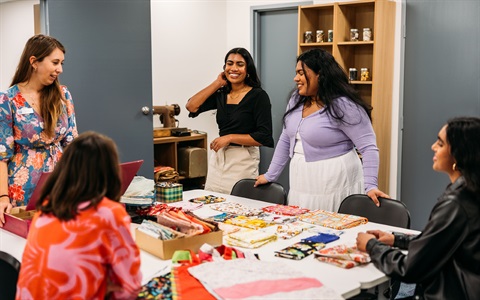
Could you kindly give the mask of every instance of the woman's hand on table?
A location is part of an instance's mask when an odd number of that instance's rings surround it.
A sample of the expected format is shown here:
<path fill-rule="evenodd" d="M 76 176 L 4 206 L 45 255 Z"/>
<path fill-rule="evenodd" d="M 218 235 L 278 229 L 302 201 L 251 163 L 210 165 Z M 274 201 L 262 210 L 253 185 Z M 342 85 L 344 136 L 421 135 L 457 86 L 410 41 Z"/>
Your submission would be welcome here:
<path fill-rule="evenodd" d="M 381 242 L 387 245 L 392 246 L 393 246 L 394 242 L 394 236 L 392 233 L 386 232 L 379 230 L 371 230 L 367 231 L 368 234 L 372 234 Z"/>
<path fill-rule="evenodd" d="M 265 184 L 269 182 L 265 177 L 263 173 L 262 175 L 260 175 L 256 177 L 256 181 L 254 185 L 254 187 L 258 187 L 257 186 Z"/>
<path fill-rule="evenodd" d="M 357 234 L 356 242 L 357 248 L 358 250 L 366 252 L 366 246 L 369 240 L 375 238 L 376 238 L 375 235 L 368 233 L 361 232 Z"/>

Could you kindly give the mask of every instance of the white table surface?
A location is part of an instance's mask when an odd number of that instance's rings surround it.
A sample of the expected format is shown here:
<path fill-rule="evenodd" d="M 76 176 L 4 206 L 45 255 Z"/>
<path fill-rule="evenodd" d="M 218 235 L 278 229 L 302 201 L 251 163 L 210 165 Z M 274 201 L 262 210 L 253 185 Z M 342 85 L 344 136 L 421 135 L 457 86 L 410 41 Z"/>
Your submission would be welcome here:
<path fill-rule="evenodd" d="M 245 252 L 250 251 L 259 255 L 261 260 L 281 262 L 298 271 L 302 272 L 307 276 L 316 278 L 327 286 L 332 288 L 345 298 L 359 294 L 361 289 L 368 289 L 387 281 L 388 277 L 377 269 L 372 263 L 350 269 L 345 269 L 315 260 L 313 254 L 302 260 L 293 260 L 274 256 L 274 251 L 284 248 L 309 236 L 314 235 L 314 233 L 306 231 L 295 237 L 287 240 L 279 239 L 256 249 L 239 249 Z M 162 260 L 142 250 L 140 254 L 141 260 L 141 270 L 143 277 L 143 284 L 159 274 L 163 274 L 170 271 L 171 260 Z M 340 244 L 354 245 L 357 233 L 372 229 L 378 229 L 386 231 L 397 231 L 409 233 L 418 233 L 418 231 L 410 230 L 370 222 L 344 231 L 339 240 L 329 243 L 327 247 Z M 0 228 L 0 250 L 11 254 L 21 262 L 26 240 L 21 237 Z M 254 200 L 202 190 L 184 191 L 184 201 L 206 195 L 212 195 L 224 197 L 228 201 L 241 203 L 255 208 L 259 208 L 273 204 Z M 199 217 L 209 217 L 220 213 L 211 209 L 206 204 L 202 208 L 194 211 Z M 132 224 L 131 229 L 133 235 L 138 224 Z M 276 226 L 272 226 L 267 230 L 275 230 Z"/>

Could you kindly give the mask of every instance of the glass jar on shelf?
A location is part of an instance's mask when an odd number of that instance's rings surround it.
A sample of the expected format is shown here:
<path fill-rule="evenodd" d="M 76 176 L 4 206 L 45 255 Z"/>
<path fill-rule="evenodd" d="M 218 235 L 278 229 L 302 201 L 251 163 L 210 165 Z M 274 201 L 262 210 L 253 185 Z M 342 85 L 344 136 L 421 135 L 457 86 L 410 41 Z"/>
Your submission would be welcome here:
<path fill-rule="evenodd" d="M 316 33 L 316 42 L 318 43 L 322 43 L 324 40 L 324 34 L 323 30 L 317 30 Z"/>
<path fill-rule="evenodd" d="M 369 81 L 371 80 L 370 77 L 369 69 L 367 68 L 361 68 L 361 76 L 360 80 L 363 81 Z"/>
<path fill-rule="evenodd" d="M 304 38 L 304 43 L 313 43 L 313 35 L 312 31 L 305 31 Z"/>
<path fill-rule="evenodd" d="M 333 30 L 328 30 L 328 34 L 327 39 L 328 37 L 328 42 L 333 42 Z"/>
<path fill-rule="evenodd" d="M 352 81 L 356 81 L 358 76 L 358 72 L 356 68 L 349 68 L 349 80 Z"/>
<path fill-rule="evenodd" d="M 350 30 L 350 41 L 357 41 L 359 40 L 359 36 L 358 29 L 353 28 L 351 29 Z"/>
<path fill-rule="evenodd" d="M 363 41 L 372 41 L 372 32 L 370 28 L 363 28 Z"/>

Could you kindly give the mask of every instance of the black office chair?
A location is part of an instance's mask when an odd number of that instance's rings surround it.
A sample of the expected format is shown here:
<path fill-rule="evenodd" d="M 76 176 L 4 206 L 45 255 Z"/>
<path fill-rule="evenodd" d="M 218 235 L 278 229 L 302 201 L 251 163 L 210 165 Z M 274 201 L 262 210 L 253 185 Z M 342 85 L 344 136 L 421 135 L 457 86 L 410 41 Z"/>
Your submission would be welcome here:
<path fill-rule="evenodd" d="M 355 215 L 365 217 L 372 222 L 410 229 L 410 214 L 405 204 L 398 200 L 379 197 L 380 207 L 375 206 L 374 202 L 365 194 L 354 194 L 345 198 L 342 202 L 338 210 L 339 213 Z"/>
<path fill-rule="evenodd" d="M 286 192 L 282 185 L 276 182 L 270 182 L 266 184 L 254 187 L 255 179 L 240 179 L 234 186 L 230 194 L 236 196 L 257 200 L 278 204 L 286 205 L 287 201 L 287 197 Z"/>
<path fill-rule="evenodd" d="M 6 300 L 15 299 L 16 289 L 17 282 L 20 269 L 20 262 L 14 257 L 8 253 L 0 251 L 0 290 L 1 298 Z"/>

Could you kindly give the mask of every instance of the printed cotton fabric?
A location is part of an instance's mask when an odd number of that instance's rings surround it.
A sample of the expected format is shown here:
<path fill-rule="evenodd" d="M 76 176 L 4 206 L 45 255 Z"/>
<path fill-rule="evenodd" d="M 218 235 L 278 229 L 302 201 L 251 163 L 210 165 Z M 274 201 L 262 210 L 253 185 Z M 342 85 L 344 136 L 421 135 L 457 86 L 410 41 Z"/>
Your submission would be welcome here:
<path fill-rule="evenodd" d="M 64 222 L 51 215 L 36 213 L 31 224 L 22 260 L 21 268 L 18 282 L 16 299 L 20 300 L 35 299 L 105 299 L 107 284 L 119 285 L 121 290 L 113 293 L 113 299 L 134 299 L 138 293 L 141 286 L 140 253 L 130 233 L 130 218 L 121 204 L 104 198 L 96 208 L 92 207 L 80 212 L 74 220 Z M 81 206 L 87 207 L 88 202 Z"/>
<path fill-rule="evenodd" d="M 368 222 L 368 218 L 353 215 L 343 214 L 322 210 L 316 210 L 305 214 L 298 217 L 301 221 L 333 229 L 340 230 L 354 227 Z"/>
<path fill-rule="evenodd" d="M 358 250 L 355 246 L 351 247 L 344 245 L 337 245 L 337 246 L 326 248 L 320 250 L 315 253 L 315 258 L 320 261 L 336 265 L 340 267 L 349 269 L 361 264 L 370 263 L 370 257 L 368 253 L 364 252 Z"/>

